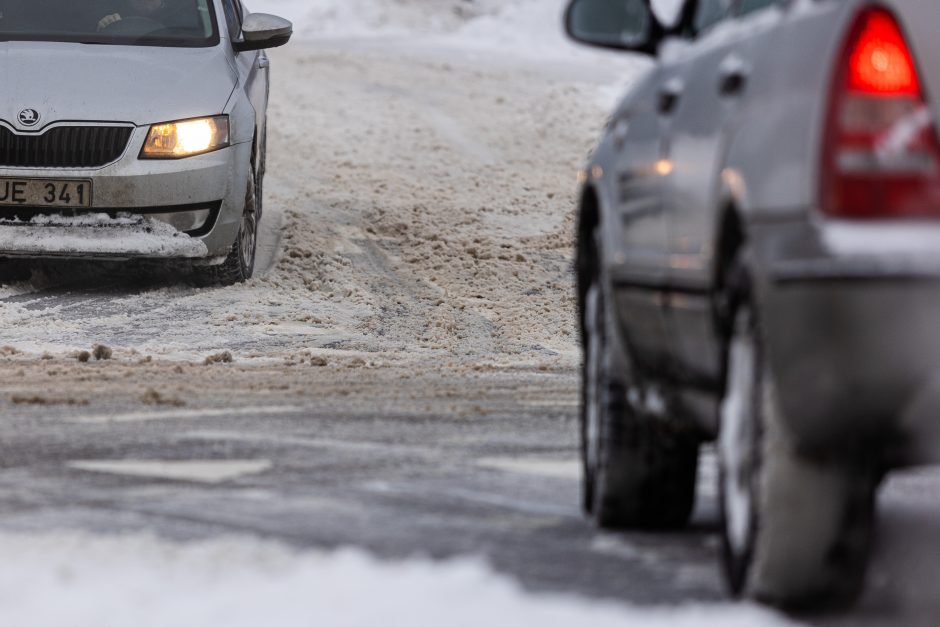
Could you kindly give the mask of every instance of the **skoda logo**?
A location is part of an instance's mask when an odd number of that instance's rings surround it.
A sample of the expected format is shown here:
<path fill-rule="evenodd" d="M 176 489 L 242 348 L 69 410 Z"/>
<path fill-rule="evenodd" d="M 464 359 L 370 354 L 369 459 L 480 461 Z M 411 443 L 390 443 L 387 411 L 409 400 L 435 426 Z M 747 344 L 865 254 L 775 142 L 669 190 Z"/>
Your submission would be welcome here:
<path fill-rule="evenodd" d="M 35 109 L 23 109 L 18 116 L 19 122 L 24 126 L 34 126 L 40 121 L 40 115 Z"/>

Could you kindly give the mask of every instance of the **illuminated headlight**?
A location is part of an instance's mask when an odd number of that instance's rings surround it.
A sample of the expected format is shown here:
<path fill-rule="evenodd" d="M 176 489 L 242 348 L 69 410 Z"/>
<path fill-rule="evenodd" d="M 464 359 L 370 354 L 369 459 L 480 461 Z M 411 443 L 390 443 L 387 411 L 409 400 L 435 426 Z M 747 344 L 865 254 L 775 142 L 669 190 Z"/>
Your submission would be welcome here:
<path fill-rule="evenodd" d="M 207 153 L 229 146 L 229 122 L 227 116 L 212 117 L 158 124 L 151 126 L 140 156 L 143 159 L 177 159 Z"/>

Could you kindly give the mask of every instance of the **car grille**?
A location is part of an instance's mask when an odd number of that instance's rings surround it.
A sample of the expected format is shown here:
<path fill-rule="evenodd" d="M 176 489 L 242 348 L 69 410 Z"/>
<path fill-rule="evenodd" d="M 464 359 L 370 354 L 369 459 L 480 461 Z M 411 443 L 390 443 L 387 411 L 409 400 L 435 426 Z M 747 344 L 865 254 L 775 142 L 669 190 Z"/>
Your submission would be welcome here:
<path fill-rule="evenodd" d="M 78 168 L 99 167 L 117 160 L 125 150 L 133 130 L 129 127 L 103 126 L 65 126 L 54 128 L 40 135 L 18 135 L 6 128 L 0 127 L 0 167 L 31 167 Z"/>

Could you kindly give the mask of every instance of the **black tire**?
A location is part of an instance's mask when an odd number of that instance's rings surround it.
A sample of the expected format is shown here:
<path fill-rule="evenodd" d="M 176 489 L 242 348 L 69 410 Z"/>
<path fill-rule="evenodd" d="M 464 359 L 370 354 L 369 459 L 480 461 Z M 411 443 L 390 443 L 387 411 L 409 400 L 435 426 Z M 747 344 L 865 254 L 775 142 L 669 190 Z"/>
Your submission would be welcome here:
<path fill-rule="evenodd" d="M 731 329 L 727 393 L 722 408 L 722 426 L 719 441 L 719 484 L 724 572 L 732 593 L 786 609 L 825 609 L 845 607 L 853 602 L 863 589 L 873 527 L 877 474 L 862 464 L 844 459 L 814 459 L 799 452 L 783 421 L 772 375 L 768 367 L 756 309 L 747 298 L 741 299 Z"/>
<path fill-rule="evenodd" d="M 256 173 L 257 201 L 256 207 L 257 207 L 256 213 L 258 217 L 258 221 L 262 220 L 263 214 L 264 183 L 266 172 L 266 160 L 267 134 L 265 129 L 262 133 L 260 155 L 257 163 L 254 169 Z"/>
<path fill-rule="evenodd" d="M 24 281 L 30 278 L 31 274 L 30 269 L 26 262 L 14 259 L 0 258 L 0 285 L 8 285 L 20 281 Z"/>
<path fill-rule="evenodd" d="M 698 463 L 699 443 L 693 434 L 678 429 L 666 420 L 642 414 L 632 407 L 627 397 L 631 381 L 627 380 L 626 356 L 618 345 L 614 321 L 603 280 L 597 275 L 587 287 L 584 311 L 584 350 L 581 416 L 581 434 L 583 471 L 583 507 L 601 528 L 675 529 L 687 524 L 694 505 Z"/>
<path fill-rule="evenodd" d="M 245 205 L 239 230 L 231 249 L 223 263 L 216 265 L 194 267 L 194 279 L 198 286 L 229 286 L 244 282 L 251 278 L 254 270 L 257 246 L 258 224 L 262 203 L 261 189 L 257 183 L 256 169 L 252 165 L 247 187 Z"/>

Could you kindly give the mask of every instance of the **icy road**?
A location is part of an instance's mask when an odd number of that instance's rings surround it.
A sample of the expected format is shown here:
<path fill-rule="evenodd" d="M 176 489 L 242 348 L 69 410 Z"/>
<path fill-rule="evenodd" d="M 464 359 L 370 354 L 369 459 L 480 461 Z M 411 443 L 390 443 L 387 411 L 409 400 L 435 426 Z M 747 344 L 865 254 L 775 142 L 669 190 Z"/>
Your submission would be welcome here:
<path fill-rule="evenodd" d="M 611 87 L 631 73 L 634 64 L 523 61 L 390 39 L 297 44 L 276 52 L 261 275 L 245 286 L 203 291 L 157 276 L 105 267 L 46 266 L 28 281 L 0 287 L 0 557 L 0 619 L 4 624 L 57 623 L 46 594 L 61 597 L 63 616 L 101 615 L 87 624 L 125 624 L 136 608 L 152 608 L 154 624 L 261 624 L 265 602 L 281 611 L 281 626 L 346 613 L 352 624 L 377 623 L 423 606 L 414 625 L 447 623 L 441 616 L 463 616 L 469 624 L 780 624 L 784 619 L 762 610 L 727 603 L 718 577 L 713 458 L 706 454 L 701 475 L 701 498 L 692 528 L 677 534 L 597 534 L 579 516 L 576 424 L 578 365 L 570 271 L 574 175 L 604 120 Z M 926 472 L 892 482 L 882 498 L 882 527 L 869 595 L 851 616 L 826 619 L 825 624 L 928 624 L 936 618 L 940 557 L 940 474 Z M 111 348 L 111 359 L 81 363 L 76 356 L 100 343 Z M 352 546 L 373 556 L 330 556 L 330 550 Z M 470 566 L 447 564 L 463 556 L 476 560 Z M 205 584 L 213 595 L 191 594 Z M 642 607 L 687 605 L 667 611 Z"/>

